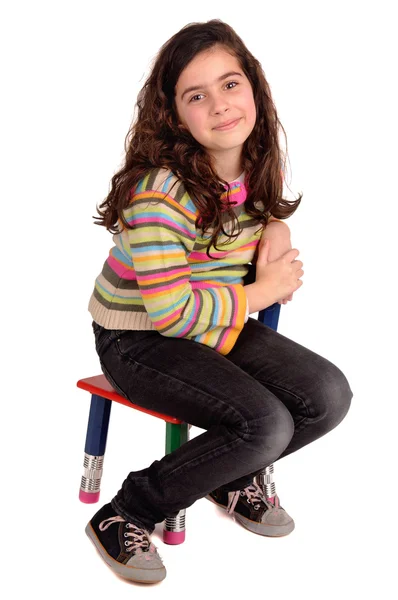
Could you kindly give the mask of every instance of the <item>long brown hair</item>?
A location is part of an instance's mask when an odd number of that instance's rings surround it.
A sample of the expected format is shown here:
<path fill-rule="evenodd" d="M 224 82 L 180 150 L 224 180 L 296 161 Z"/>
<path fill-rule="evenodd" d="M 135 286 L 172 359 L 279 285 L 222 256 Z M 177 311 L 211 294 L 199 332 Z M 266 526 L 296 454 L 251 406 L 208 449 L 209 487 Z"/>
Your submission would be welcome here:
<path fill-rule="evenodd" d="M 245 203 L 246 212 L 265 227 L 269 215 L 283 219 L 293 214 L 301 201 L 302 195 L 290 202 L 282 197 L 286 158 L 279 146 L 278 132 L 280 126 L 286 138 L 286 133 L 279 120 L 264 73 L 260 64 L 249 51 L 241 39 L 230 26 L 219 20 L 212 20 L 207 22 L 188 24 L 166 42 L 161 48 L 156 58 L 150 74 L 137 98 L 138 115 L 128 131 L 125 141 L 125 161 L 123 167 L 112 176 L 110 192 L 97 211 L 101 217 L 94 217 L 100 225 L 115 233 L 119 231 L 118 219 L 126 228 L 132 228 L 125 220 L 123 211 L 131 201 L 132 189 L 150 169 L 162 167 L 170 169 L 184 185 L 199 212 L 196 225 L 201 224 L 203 234 L 212 227 L 212 234 L 207 251 L 213 243 L 216 248 L 216 241 L 221 231 L 229 237 L 237 236 L 240 232 L 226 233 L 223 226 L 223 213 L 234 220 L 234 225 L 239 225 L 231 204 L 220 201 L 221 194 L 225 191 L 224 184 L 229 191 L 228 183 L 220 179 L 215 170 L 212 158 L 205 149 L 178 120 L 175 102 L 175 88 L 179 77 L 184 69 L 197 54 L 217 46 L 222 47 L 235 56 L 252 86 L 257 116 L 254 129 L 243 145 L 242 158 L 242 169 L 247 173 L 245 183 L 248 193 Z M 260 209 L 255 205 L 260 199 L 265 207 Z"/>

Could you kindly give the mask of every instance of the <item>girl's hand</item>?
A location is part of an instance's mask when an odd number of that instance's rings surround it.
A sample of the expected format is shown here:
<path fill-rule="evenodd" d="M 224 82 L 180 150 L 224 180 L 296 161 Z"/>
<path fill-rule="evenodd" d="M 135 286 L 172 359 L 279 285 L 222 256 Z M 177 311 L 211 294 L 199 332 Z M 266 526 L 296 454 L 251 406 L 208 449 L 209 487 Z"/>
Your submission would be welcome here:
<path fill-rule="evenodd" d="M 259 284 L 258 288 L 260 292 L 258 299 L 261 299 L 263 294 L 268 303 L 266 307 L 276 302 L 281 302 L 285 299 L 289 298 L 302 284 L 301 278 L 304 273 L 302 269 L 303 263 L 296 259 L 300 252 L 296 249 L 290 249 L 279 258 L 273 261 L 269 260 L 271 245 L 270 241 L 266 236 L 260 240 L 258 247 L 258 258 L 256 264 L 256 279 L 255 284 Z M 253 306 L 259 304 L 255 300 Z"/>

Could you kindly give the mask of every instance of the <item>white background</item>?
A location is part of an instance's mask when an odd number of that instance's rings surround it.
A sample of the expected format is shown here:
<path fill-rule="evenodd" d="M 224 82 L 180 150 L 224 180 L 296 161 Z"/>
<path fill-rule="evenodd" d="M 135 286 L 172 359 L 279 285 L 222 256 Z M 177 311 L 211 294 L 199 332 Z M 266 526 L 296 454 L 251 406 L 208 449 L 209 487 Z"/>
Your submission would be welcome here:
<path fill-rule="evenodd" d="M 397 155 L 396 28 L 392 1 L 354 2 L 262 1 L 260 10 L 254 1 L 146 2 L 123 1 L 69 2 L 5 2 L 1 10 L 2 92 L 1 96 L 2 188 L 2 399 L 5 412 L 2 422 L 2 586 L 8 589 L 6 597 L 83 598 L 178 597 L 235 597 L 239 595 L 303 599 L 369 597 L 396 598 L 397 489 L 396 484 L 397 353 L 396 282 Z M 153 536 L 169 572 L 165 581 L 155 586 L 132 585 L 115 576 L 102 562 L 83 530 L 95 510 L 114 496 L 128 472 L 144 468 L 164 453 L 164 423 L 116 404 L 112 410 L 100 505 L 83 505 L 78 497 L 90 396 L 74 386 L 78 379 L 99 373 L 87 305 L 95 280 L 111 246 L 111 234 L 91 223 L 96 207 L 108 193 L 110 179 L 122 163 L 124 139 L 132 119 L 136 96 L 161 45 L 188 22 L 220 18 L 233 26 L 263 67 L 287 135 L 291 172 L 288 181 L 293 194 L 304 193 L 300 209 L 288 222 L 305 268 L 304 285 L 282 310 L 278 331 L 336 363 L 348 378 L 355 396 L 345 421 L 330 434 L 275 464 L 275 479 L 282 504 L 296 521 L 296 530 L 285 538 L 271 539 L 248 532 L 203 498 L 188 509 L 186 543 L 176 547 L 163 545 L 160 525 Z"/>

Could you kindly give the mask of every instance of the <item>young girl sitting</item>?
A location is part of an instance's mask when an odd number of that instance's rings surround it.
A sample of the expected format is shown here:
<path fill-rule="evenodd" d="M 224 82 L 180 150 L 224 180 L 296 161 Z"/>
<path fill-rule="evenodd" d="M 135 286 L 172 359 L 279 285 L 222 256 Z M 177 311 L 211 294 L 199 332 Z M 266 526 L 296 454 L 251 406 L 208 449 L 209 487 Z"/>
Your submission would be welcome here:
<path fill-rule="evenodd" d="M 98 278 L 89 305 L 102 371 L 115 389 L 133 403 L 158 412 L 168 414 L 206 431 L 144 469 L 129 473 L 115 497 L 95 514 L 85 530 L 105 561 L 116 573 L 135 581 L 154 583 L 166 577 L 165 567 L 150 537 L 156 525 L 205 496 L 224 508 L 249 530 L 268 537 L 286 535 L 294 529 L 294 521 L 281 506 L 278 497 L 266 498 L 254 479 L 266 466 L 325 435 L 340 423 L 350 407 L 352 392 L 344 374 L 331 362 L 248 316 L 276 303 L 286 303 L 302 285 L 303 266 L 297 249 L 291 248 L 289 227 L 282 221 L 294 213 L 300 202 L 283 200 L 282 154 L 278 138 L 280 124 L 262 68 L 232 28 L 219 20 L 186 26 L 163 45 L 138 99 L 138 115 L 128 134 L 124 167 L 113 176 L 111 191 L 99 209 L 99 223 L 113 233 L 114 244 Z M 248 282 L 249 263 L 255 264 L 255 276 Z"/>

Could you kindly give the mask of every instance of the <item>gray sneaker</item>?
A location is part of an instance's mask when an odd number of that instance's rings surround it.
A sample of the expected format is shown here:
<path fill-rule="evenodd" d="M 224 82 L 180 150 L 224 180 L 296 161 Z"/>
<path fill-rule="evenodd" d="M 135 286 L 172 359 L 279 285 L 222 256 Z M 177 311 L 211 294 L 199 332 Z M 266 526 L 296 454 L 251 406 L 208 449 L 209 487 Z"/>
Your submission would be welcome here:
<path fill-rule="evenodd" d="M 96 513 L 86 527 L 86 533 L 97 549 L 102 558 L 111 569 L 124 578 L 141 583 L 156 583 L 162 581 L 166 576 L 166 570 L 154 544 L 150 541 L 150 533 L 134 524 L 126 522 L 122 517 L 116 514 L 110 503 L 105 505 Z"/>
<path fill-rule="evenodd" d="M 206 498 L 225 510 L 237 521 L 249 530 L 261 535 L 275 537 L 279 537 L 287 535 L 293 531 L 295 526 L 294 521 L 280 505 L 278 495 L 274 497 L 274 504 L 266 499 L 262 490 L 254 480 L 251 485 L 241 490 L 228 492 L 220 488 L 210 493 Z"/>

